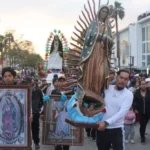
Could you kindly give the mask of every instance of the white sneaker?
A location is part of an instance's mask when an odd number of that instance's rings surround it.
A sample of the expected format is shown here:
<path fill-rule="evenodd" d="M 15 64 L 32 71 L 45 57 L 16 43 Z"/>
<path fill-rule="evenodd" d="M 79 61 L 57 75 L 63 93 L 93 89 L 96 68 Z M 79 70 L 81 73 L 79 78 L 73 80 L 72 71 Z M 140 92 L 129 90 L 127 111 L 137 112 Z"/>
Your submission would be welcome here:
<path fill-rule="evenodd" d="M 130 142 L 127 140 L 125 140 L 126 145 L 128 143 Z"/>
<path fill-rule="evenodd" d="M 132 139 L 130 140 L 131 144 L 134 144 L 134 140 Z"/>

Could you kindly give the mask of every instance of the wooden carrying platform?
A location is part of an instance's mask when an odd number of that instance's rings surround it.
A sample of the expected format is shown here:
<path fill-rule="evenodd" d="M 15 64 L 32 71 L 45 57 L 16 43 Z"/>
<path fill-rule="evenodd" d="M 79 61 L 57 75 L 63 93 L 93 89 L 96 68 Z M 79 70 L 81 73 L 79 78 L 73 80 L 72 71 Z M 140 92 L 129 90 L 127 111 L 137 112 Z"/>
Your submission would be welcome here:
<path fill-rule="evenodd" d="M 66 119 L 66 122 L 71 125 L 75 127 L 84 128 L 89 128 L 98 129 L 99 127 L 99 125 L 98 124 L 94 124 L 80 123 L 74 122 L 68 119 Z"/>

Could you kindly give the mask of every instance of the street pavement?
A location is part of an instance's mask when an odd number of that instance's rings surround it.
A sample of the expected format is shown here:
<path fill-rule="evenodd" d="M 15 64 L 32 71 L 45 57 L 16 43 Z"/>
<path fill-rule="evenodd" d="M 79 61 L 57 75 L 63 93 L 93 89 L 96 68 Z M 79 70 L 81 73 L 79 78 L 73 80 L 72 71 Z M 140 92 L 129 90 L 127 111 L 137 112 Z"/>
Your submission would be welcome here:
<path fill-rule="evenodd" d="M 147 126 L 147 131 L 146 129 L 147 136 L 146 134 L 147 141 L 145 145 L 142 145 L 140 142 L 139 129 L 139 125 L 136 125 L 135 128 L 135 144 L 126 144 L 126 150 L 150 150 L 150 122 Z M 73 147 L 73 146 L 69 149 L 72 150 L 97 150 L 96 143 L 90 139 L 85 136 L 84 145 L 79 147 Z M 41 149 L 39 150 L 54 150 L 54 146 L 42 145 L 41 144 Z M 42 136 L 42 132 L 40 132 L 40 137 Z M 34 150 L 34 146 L 33 145 L 33 150 Z M 42 128 L 42 125 L 41 126 Z"/>

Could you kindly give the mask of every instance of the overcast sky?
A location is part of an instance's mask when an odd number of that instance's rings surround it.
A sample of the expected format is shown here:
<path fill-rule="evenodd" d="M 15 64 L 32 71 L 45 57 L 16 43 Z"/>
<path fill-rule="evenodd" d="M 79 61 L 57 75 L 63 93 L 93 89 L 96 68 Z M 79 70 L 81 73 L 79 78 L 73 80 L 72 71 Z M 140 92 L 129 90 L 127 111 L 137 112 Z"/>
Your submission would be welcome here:
<path fill-rule="evenodd" d="M 87 0 L 0 0 L 0 34 L 3 34 L 6 30 L 11 29 L 12 29 L 16 30 L 18 34 L 22 34 L 24 35 L 24 39 L 31 40 L 36 48 L 36 52 L 44 56 L 45 50 L 45 46 L 47 38 L 49 35 L 49 33 L 55 29 L 60 30 L 65 34 L 68 39 L 70 38 L 75 25 L 79 15 L 81 14 L 81 10 L 83 9 L 83 5 L 87 3 Z M 121 5 L 125 8 L 126 14 L 126 16 L 123 21 L 120 21 L 119 24 L 120 29 L 125 27 L 131 23 L 136 22 L 137 18 L 139 14 L 149 10 L 150 12 L 150 0 L 117 0 L 123 4 Z M 105 4 L 107 0 L 101 0 L 103 5 L 104 4 Z M 115 0 L 110 0 L 110 3 L 113 4 Z M 97 5 L 98 0 L 95 0 Z"/>

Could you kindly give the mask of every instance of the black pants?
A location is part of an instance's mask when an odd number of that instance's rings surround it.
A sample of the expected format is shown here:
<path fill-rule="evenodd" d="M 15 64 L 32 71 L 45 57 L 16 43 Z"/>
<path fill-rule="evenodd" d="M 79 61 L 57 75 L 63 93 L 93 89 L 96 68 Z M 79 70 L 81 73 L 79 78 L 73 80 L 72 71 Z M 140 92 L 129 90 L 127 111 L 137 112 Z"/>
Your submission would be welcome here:
<path fill-rule="evenodd" d="M 65 146 L 57 145 L 55 148 L 55 150 L 69 150 L 69 146 Z"/>
<path fill-rule="evenodd" d="M 40 115 L 37 113 L 38 114 L 33 114 L 33 120 L 31 125 L 32 129 L 32 138 L 35 144 L 39 144 L 40 140 L 39 135 L 39 119 Z"/>
<path fill-rule="evenodd" d="M 90 137 L 91 133 L 91 128 L 87 128 L 85 129 L 87 133 L 87 137 Z"/>
<path fill-rule="evenodd" d="M 150 118 L 148 115 L 144 114 L 140 114 L 140 134 L 141 138 L 145 138 L 145 133 L 147 124 Z"/>
<path fill-rule="evenodd" d="M 98 150 L 110 150 L 111 145 L 112 143 L 113 150 L 125 150 L 124 141 L 124 129 L 122 128 L 118 128 L 114 129 L 107 129 L 104 131 L 97 131 L 97 144 Z"/>
<path fill-rule="evenodd" d="M 91 134 L 90 135 L 93 140 L 97 139 L 96 138 L 96 134 L 97 130 L 95 129 L 91 129 Z"/>

